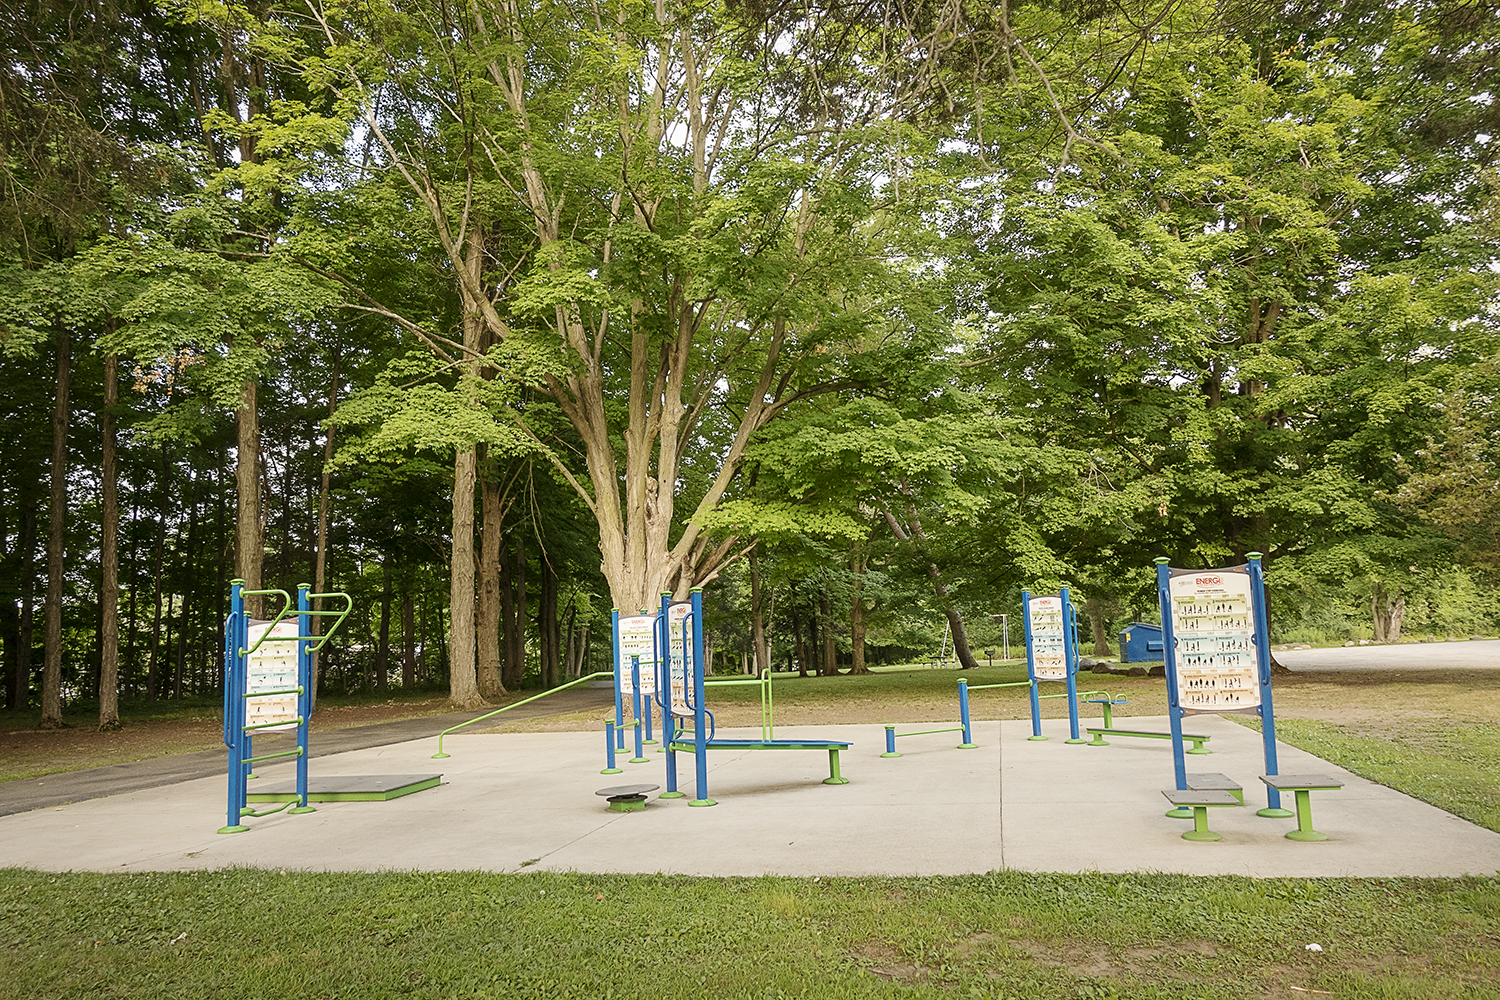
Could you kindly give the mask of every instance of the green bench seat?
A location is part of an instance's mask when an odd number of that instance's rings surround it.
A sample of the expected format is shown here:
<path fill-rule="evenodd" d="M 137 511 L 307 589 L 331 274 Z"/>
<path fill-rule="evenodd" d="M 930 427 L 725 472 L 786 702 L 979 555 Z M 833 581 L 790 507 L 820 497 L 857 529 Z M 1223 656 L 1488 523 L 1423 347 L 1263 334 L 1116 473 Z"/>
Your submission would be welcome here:
<path fill-rule="evenodd" d="M 1311 825 L 1310 792 L 1314 790 L 1335 790 L 1343 788 L 1342 782 L 1324 775 L 1317 774 L 1289 775 L 1262 775 L 1259 780 L 1280 792 L 1291 791 L 1294 795 L 1298 828 L 1285 834 L 1286 838 L 1296 841 L 1313 842 L 1327 840 L 1327 835 L 1314 830 Z"/>
<path fill-rule="evenodd" d="M 1208 829 L 1207 820 L 1207 809 L 1214 807 L 1233 807 L 1241 804 L 1229 790 L 1195 790 L 1163 789 L 1162 793 L 1174 807 L 1190 809 L 1194 823 L 1194 829 L 1181 834 L 1183 840 L 1199 842 L 1209 842 L 1221 840 L 1223 836 Z"/>
<path fill-rule="evenodd" d="M 770 740 L 715 738 L 704 743 L 707 750 L 764 750 L 775 749 L 798 750 L 826 750 L 829 755 L 830 776 L 822 781 L 826 784 L 839 784 L 848 783 L 848 779 L 842 777 L 840 769 L 839 752 L 851 746 L 850 742 L 816 740 Z M 697 747 L 693 741 L 679 739 L 671 742 L 670 751 L 694 753 Z"/>

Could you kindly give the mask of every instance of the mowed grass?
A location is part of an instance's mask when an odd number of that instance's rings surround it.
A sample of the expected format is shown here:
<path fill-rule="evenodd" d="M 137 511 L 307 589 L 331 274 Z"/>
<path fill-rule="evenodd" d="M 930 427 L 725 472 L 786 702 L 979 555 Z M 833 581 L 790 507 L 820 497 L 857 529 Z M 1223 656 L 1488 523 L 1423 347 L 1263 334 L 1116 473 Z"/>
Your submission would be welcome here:
<path fill-rule="evenodd" d="M 132 876 L 0 871 L 0 998 L 338 997 L 343 998 L 636 998 L 663 994 L 699 998 L 1191 998 L 1294 997 L 1320 990 L 1338 998 L 1491 998 L 1500 996 L 1500 882 L 1493 880 L 1311 880 L 1012 873 L 940 878 L 705 878 L 563 874 L 391 873 L 352 875 L 241 870 Z M 879 849 L 851 837 L 850 851 Z"/>

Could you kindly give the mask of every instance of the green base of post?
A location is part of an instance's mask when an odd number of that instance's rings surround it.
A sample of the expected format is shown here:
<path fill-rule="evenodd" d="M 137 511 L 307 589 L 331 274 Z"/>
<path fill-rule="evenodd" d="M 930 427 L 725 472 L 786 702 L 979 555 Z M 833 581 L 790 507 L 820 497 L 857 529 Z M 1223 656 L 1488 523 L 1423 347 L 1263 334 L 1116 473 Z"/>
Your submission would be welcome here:
<path fill-rule="evenodd" d="M 709 807 L 717 804 L 716 800 L 708 799 L 693 799 L 688 802 L 688 805 L 692 807 Z"/>
<path fill-rule="evenodd" d="M 249 831 L 249 827 L 242 825 L 225 826 L 218 829 L 216 833 L 223 834 L 229 834 Z"/>
<path fill-rule="evenodd" d="M 1208 755 L 1212 753 L 1212 751 L 1205 747 L 1200 747 L 1184 751 L 1188 754 L 1193 755 Z"/>
<path fill-rule="evenodd" d="M 623 773 L 623 769 L 615 768 L 607 768 L 602 770 L 598 773 L 605 774 L 616 774 Z"/>
<path fill-rule="evenodd" d="M 882 753 L 879 757 L 886 758 L 898 758 L 903 755 L 898 752 L 888 752 L 886 753 Z"/>
<path fill-rule="evenodd" d="M 838 777 L 831 777 L 824 779 L 821 783 L 835 785 L 849 783 L 849 780 L 840 776 Z"/>
<path fill-rule="evenodd" d="M 644 757 L 636 757 L 628 759 L 628 762 L 634 764 L 650 762 L 650 758 Z"/>
<path fill-rule="evenodd" d="M 1029 737 L 1028 736 L 1028 741 L 1044 741 L 1048 739 L 1046 736 L 1040 735 L 1034 735 Z"/>
<path fill-rule="evenodd" d="M 686 797 L 686 793 L 679 791 L 671 791 L 662 793 L 657 797 L 660 799 L 671 799 L 684 798 Z"/>
<path fill-rule="evenodd" d="M 659 741 L 654 739 L 644 740 L 643 745 L 646 746 L 655 746 L 659 745 Z"/>
<path fill-rule="evenodd" d="M 309 805 L 307 806 L 297 806 L 293 807 L 288 810 L 288 815 L 296 815 L 317 812 L 317 808 Z"/>
<path fill-rule="evenodd" d="M 1222 840 L 1222 836 L 1218 833 L 1208 830 L 1198 830 L 1194 830 L 1185 832 L 1180 836 L 1185 840 L 1197 842 L 1212 842 Z"/>
<path fill-rule="evenodd" d="M 624 802 L 612 803 L 607 807 L 608 811 L 623 813 L 642 811 L 646 808 L 646 802 L 643 800 L 634 802 Z"/>
<path fill-rule="evenodd" d="M 1088 742 L 1080 738 L 1071 738 L 1064 741 L 1065 744 L 1072 745 L 1084 744 Z"/>
<path fill-rule="evenodd" d="M 432 759 L 445 759 L 450 757 L 450 754 L 440 752 L 432 755 Z"/>
<path fill-rule="evenodd" d="M 1289 818 L 1295 815 L 1290 809 L 1267 807 L 1257 810 L 1256 815 L 1260 817 L 1271 818 Z"/>
<path fill-rule="evenodd" d="M 1179 806 L 1168 811 L 1164 814 L 1167 818 L 1180 819 L 1193 819 L 1193 812 L 1189 807 Z"/>
<path fill-rule="evenodd" d="M 967 749 L 978 748 L 979 745 L 974 743 L 962 743 L 956 746 L 961 749 Z"/>
<path fill-rule="evenodd" d="M 1104 740 L 1101 735 L 1096 734 L 1092 740 L 1088 741 L 1086 745 L 1093 746 L 1107 746 L 1109 745 L 1108 741 Z"/>
<path fill-rule="evenodd" d="M 1312 830 L 1299 830 L 1289 831 L 1285 836 L 1288 839 L 1296 841 L 1311 842 L 1324 841 L 1328 839 L 1328 835 Z"/>
<path fill-rule="evenodd" d="M 248 806 L 240 808 L 239 815 L 241 816 L 250 815 L 254 815 L 255 813 L 254 809 Z"/>

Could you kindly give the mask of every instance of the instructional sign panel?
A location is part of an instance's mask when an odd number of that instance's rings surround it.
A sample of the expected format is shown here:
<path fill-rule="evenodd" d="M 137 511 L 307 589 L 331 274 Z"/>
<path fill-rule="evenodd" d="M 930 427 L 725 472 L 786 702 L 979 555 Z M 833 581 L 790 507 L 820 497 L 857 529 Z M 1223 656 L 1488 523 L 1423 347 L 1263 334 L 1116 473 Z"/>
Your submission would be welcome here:
<path fill-rule="evenodd" d="M 667 614 L 669 633 L 668 647 L 669 651 L 670 698 L 673 714 L 679 716 L 690 716 L 694 714 L 688 702 L 687 689 L 691 681 L 689 667 L 694 648 L 693 635 L 694 623 L 689 623 L 684 634 L 684 624 L 693 609 L 688 601 L 670 605 Z"/>
<path fill-rule="evenodd" d="M 1174 637 L 1178 704 L 1187 712 L 1207 712 L 1252 709 L 1260 705 L 1250 576 L 1244 569 L 1173 570 L 1169 583 L 1171 623 Z"/>
<path fill-rule="evenodd" d="M 252 653 L 246 656 L 246 694 L 252 696 L 245 699 L 246 726 L 257 726 L 272 723 L 286 723 L 286 726 L 271 726 L 258 732 L 278 732 L 295 728 L 298 717 L 298 695 L 294 692 L 298 686 L 297 641 L 272 641 L 278 639 L 295 640 L 298 635 L 297 619 L 280 621 L 272 631 L 271 637 Z M 247 648 L 254 648 L 270 627 L 268 622 L 249 625 Z M 290 691 L 294 693 L 253 697 L 261 691 Z"/>
<path fill-rule="evenodd" d="M 1031 644 L 1034 676 L 1037 681 L 1065 681 L 1068 675 L 1065 651 L 1065 627 L 1063 603 L 1060 595 L 1031 597 L 1029 604 L 1029 618 L 1031 631 L 1028 637 Z"/>
<path fill-rule="evenodd" d="M 632 657 L 638 657 L 641 693 L 648 696 L 654 694 L 656 689 L 656 615 L 646 614 L 618 618 L 617 674 L 619 681 L 619 689 L 622 695 L 633 696 L 635 692 L 632 671 Z"/>

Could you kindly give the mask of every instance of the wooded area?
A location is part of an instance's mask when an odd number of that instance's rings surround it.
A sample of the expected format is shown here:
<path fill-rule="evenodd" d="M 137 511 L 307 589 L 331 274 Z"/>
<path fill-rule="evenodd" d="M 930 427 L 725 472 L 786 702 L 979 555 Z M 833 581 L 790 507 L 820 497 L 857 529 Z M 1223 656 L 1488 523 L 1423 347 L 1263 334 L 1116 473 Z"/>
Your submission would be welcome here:
<path fill-rule="evenodd" d="M 1500 626 L 1500 171 L 1500 14 L 1492 0 L 927 2 L 516 0 L 18 0 L 0 12 L 0 614 L 7 706 L 60 725 L 62 700 L 99 699 L 101 726 L 116 725 L 118 697 L 170 698 L 217 689 L 228 582 L 352 593 L 358 612 L 318 665 L 325 691 L 437 686 L 463 707 L 608 663 L 609 615 L 707 585 L 710 640 L 721 667 L 788 666 L 825 673 L 952 650 L 964 665 L 997 640 L 1022 588 L 1075 587 L 1101 650 L 1121 625 L 1155 612 L 1150 558 L 1219 566 L 1262 551 L 1280 640 L 1494 633 Z"/>

